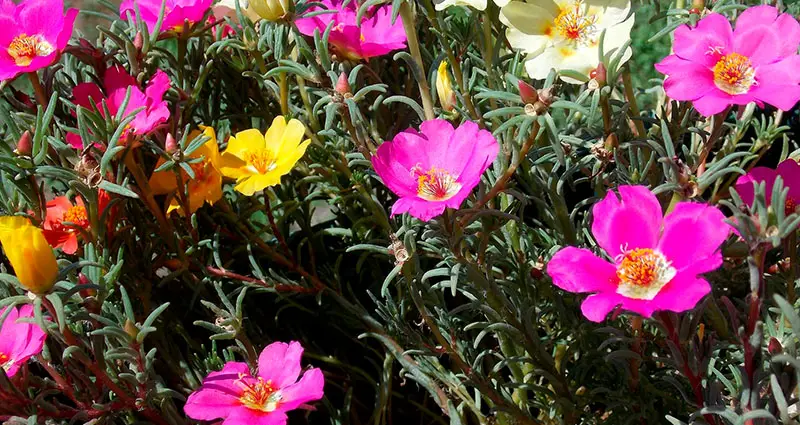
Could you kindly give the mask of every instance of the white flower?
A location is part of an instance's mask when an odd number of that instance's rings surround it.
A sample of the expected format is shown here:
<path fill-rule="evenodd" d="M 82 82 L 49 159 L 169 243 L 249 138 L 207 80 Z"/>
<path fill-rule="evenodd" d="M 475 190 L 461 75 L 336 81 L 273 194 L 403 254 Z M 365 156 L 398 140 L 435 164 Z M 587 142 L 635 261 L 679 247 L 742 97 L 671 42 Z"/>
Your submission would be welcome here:
<path fill-rule="evenodd" d="M 468 6 L 476 9 L 482 11 L 486 9 L 487 5 L 487 0 L 443 0 L 435 2 L 435 8 L 437 11 L 441 11 L 451 6 Z M 498 7 L 502 7 L 508 4 L 512 0 L 493 0 Z"/>
<path fill-rule="evenodd" d="M 587 76 L 599 63 L 599 39 L 605 29 L 604 53 L 608 58 L 630 38 L 630 32 L 634 23 L 634 18 L 630 11 L 630 0 L 529 0 L 527 2 L 513 1 L 502 8 L 500 20 L 508 26 L 507 37 L 513 47 L 520 50 L 527 55 L 525 66 L 530 77 L 536 79 L 545 79 L 551 70 L 573 70 Z M 582 81 L 561 75 L 561 79 L 568 83 L 581 85 Z M 627 61 L 632 54 L 629 47 L 624 54 L 621 64 Z"/>

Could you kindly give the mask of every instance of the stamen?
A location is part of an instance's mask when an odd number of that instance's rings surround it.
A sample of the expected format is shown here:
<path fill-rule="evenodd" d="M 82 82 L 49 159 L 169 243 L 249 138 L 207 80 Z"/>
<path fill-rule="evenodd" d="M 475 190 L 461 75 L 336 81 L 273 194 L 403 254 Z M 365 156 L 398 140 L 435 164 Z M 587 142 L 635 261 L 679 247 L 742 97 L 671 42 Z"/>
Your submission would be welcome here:
<path fill-rule="evenodd" d="M 422 173 L 420 169 L 415 166 L 411 171 L 413 176 L 417 177 L 418 185 L 417 191 L 420 198 L 430 201 L 443 201 L 449 199 L 459 192 L 461 186 L 449 172 L 445 170 L 433 167 L 427 173 Z"/>
<path fill-rule="evenodd" d="M 591 42 L 591 37 L 595 31 L 595 25 L 597 17 L 593 15 L 587 16 L 583 8 L 583 0 L 575 0 L 573 7 L 564 8 L 556 18 L 554 22 L 555 26 L 560 34 L 568 40 L 581 44 L 587 44 Z"/>
<path fill-rule="evenodd" d="M 276 167 L 276 158 L 274 153 L 267 149 L 260 149 L 260 150 L 249 152 L 245 155 L 245 160 L 250 166 L 254 170 L 261 174 L 265 174 L 275 169 Z"/>
<path fill-rule="evenodd" d="M 13 362 L 12 361 L 10 357 L 4 353 L 0 352 L 0 368 L 4 369 L 5 371 L 9 370 Z"/>
<path fill-rule="evenodd" d="M 50 55 L 55 49 L 51 44 L 38 35 L 29 36 L 23 33 L 15 37 L 9 45 L 7 51 L 9 55 L 13 58 L 17 66 L 28 66 L 37 57 Z"/>
<path fill-rule="evenodd" d="M 787 198 L 785 202 L 785 216 L 795 213 L 798 206 L 798 205 L 795 200 L 791 197 L 787 197 Z"/>
<path fill-rule="evenodd" d="M 62 217 L 62 222 L 68 222 L 82 228 L 86 228 L 90 225 L 85 207 L 83 206 L 74 206 L 65 211 Z"/>
<path fill-rule="evenodd" d="M 263 378 L 254 379 L 249 377 L 244 377 L 235 382 L 243 391 L 239 399 L 244 406 L 254 410 L 265 412 L 273 412 L 277 407 L 282 397 L 279 391 L 274 388 L 271 380 L 264 381 Z M 248 383 L 247 381 L 254 381 Z"/>
<path fill-rule="evenodd" d="M 617 293 L 631 298 L 652 300 L 664 286 L 672 280 L 677 272 L 663 254 L 647 248 L 640 248 L 623 253 L 618 259 L 617 272 L 618 284 Z"/>
<path fill-rule="evenodd" d="M 755 80 L 755 70 L 752 66 L 748 57 L 737 53 L 731 53 L 721 57 L 714 67 L 714 81 L 716 86 L 721 90 L 732 95 L 747 93 L 753 84 L 758 84 Z"/>

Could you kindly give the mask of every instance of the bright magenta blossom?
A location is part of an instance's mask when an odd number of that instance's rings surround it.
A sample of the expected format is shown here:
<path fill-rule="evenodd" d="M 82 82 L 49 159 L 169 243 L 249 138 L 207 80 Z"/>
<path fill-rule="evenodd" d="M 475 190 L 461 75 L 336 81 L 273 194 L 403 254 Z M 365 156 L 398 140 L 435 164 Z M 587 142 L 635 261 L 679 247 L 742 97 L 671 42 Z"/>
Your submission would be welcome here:
<path fill-rule="evenodd" d="M 760 106 L 766 103 L 786 111 L 792 108 L 800 98 L 800 57 L 797 52 L 800 41 L 800 25 L 790 14 L 779 14 L 775 7 L 765 5 L 748 8 L 737 19 L 735 31 L 731 30 L 730 22 L 721 14 L 713 13 L 700 20 L 694 28 L 684 25 L 674 31 L 674 53 L 656 64 L 656 69 L 667 76 L 664 86 L 667 95 L 676 100 L 691 101 L 701 114 L 708 116 L 721 112 L 731 105 L 744 105 L 754 101 Z"/>
<path fill-rule="evenodd" d="M 137 109 L 144 107 L 126 129 L 121 140 L 125 140 L 127 135 L 144 135 L 152 131 L 160 124 L 168 120 L 170 114 L 169 107 L 163 96 L 170 87 L 170 81 L 167 75 L 159 69 L 150 80 L 143 93 L 136 80 L 121 67 L 113 67 L 106 71 L 103 81 L 105 92 L 95 83 L 81 83 L 73 88 L 73 100 L 75 104 L 91 110 L 93 101 L 103 115 L 103 109 L 100 104 L 105 101 L 111 114 L 116 115 L 124 100 L 129 87 L 130 95 L 125 111 L 125 116 Z M 67 134 L 67 140 L 75 149 L 81 149 L 85 146 L 77 134 Z"/>
<path fill-rule="evenodd" d="M 235 362 L 227 362 L 221 371 L 210 373 L 205 379 L 200 389 L 191 394 L 184 408 L 186 414 L 191 418 L 198 420 L 224 419 L 223 425 L 284 425 L 287 420 L 286 412 L 303 407 L 305 403 L 321 399 L 323 395 L 324 378 L 320 369 L 316 368 L 309 369 L 298 379 L 302 368 L 300 361 L 303 349 L 299 342 L 293 341 L 288 344 L 280 342 L 269 344 L 259 356 L 257 376 L 252 376 L 247 363 Z"/>
<path fill-rule="evenodd" d="M 615 306 L 649 318 L 655 310 L 666 310 L 680 312 L 693 308 L 711 289 L 709 283 L 699 275 L 716 269 L 723 263 L 719 247 L 730 234 L 730 227 L 725 221 L 725 216 L 716 208 L 703 203 L 679 202 L 671 213 L 664 217 L 657 197 L 644 186 L 620 186 L 619 197 L 610 191 L 603 200 L 593 206 L 592 232 L 598 244 L 613 261 L 607 261 L 586 248 L 566 247 L 556 253 L 547 266 L 547 271 L 556 286 L 570 292 L 588 292 L 595 293 L 584 300 L 581 307 L 585 318 L 600 323 Z"/>
<path fill-rule="evenodd" d="M 420 132 L 410 129 L 396 135 L 392 141 L 383 143 L 372 158 L 373 167 L 386 186 L 400 197 L 392 207 L 392 215 L 401 214 L 407 212 L 420 220 L 427 221 L 443 212 L 448 207 L 457 209 L 478 184 L 483 173 L 497 157 L 499 145 L 490 132 L 480 129 L 474 122 L 466 121 L 456 129 L 447 121 L 439 119 L 422 122 Z"/>
<path fill-rule="evenodd" d="M 331 21 L 333 25 L 329 38 L 329 43 L 339 55 L 351 60 L 358 60 L 384 55 L 393 51 L 406 48 L 406 36 L 403 26 L 402 18 L 398 17 L 393 25 L 391 19 L 391 5 L 387 4 L 379 7 L 373 7 L 363 16 L 359 27 L 356 21 L 358 2 L 350 1 L 346 6 L 342 6 L 343 0 L 323 0 L 318 2 L 323 4 L 327 10 L 337 10 L 339 13 L 327 13 L 308 18 L 297 19 L 296 24 L 300 32 L 312 37 L 316 28 L 322 35 Z M 309 11 L 325 10 L 318 7 L 313 7 Z"/>
<path fill-rule="evenodd" d="M 14 376 L 22 365 L 29 359 L 41 352 L 47 335 L 37 324 L 17 322 L 18 319 L 32 319 L 34 315 L 31 305 L 26 305 L 20 308 L 10 307 L 0 309 L 0 318 L 10 308 L 11 310 L 0 328 L 0 369 L 4 370 L 7 376 Z"/>
<path fill-rule="evenodd" d="M 63 0 L 27 0 L 17 4 L 10 0 L 0 0 L 0 81 L 9 80 L 22 73 L 32 72 L 50 65 L 56 61 L 58 55 L 66 46 L 71 36 L 75 19 L 78 13 L 78 9 L 70 8 L 64 13 Z"/>
<path fill-rule="evenodd" d="M 203 21 L 204 16 L 211 6 L 214 0 L 166 0 L 164 18 L 161 27 L 161 31 L 169 31 L 182 32 L 184 25 L 187 20 L 190 26 Z M 136 6 L 138 5 L 141 18 L 146 24 L 149 31 L 153 32 L 158 19 L 162 4 L 162 0 L 124 0 L 120 7 L 120 15 L 121 19 L 126 20 L 136 21 Z"/>
<path fill-rule="evenodd" d="M 752 206 L 754 202 L 754 183 L 765 182 L 766 196 L 767 205 L 771 204 L 772 190 L 777 176 L 781 177 L 785 188 L 788 188 L 788 194 L 786 200 L 785 211 L 786 215 L 793 213 L 800 204 L 800 165 L 796 160 L 789 159 L 780 163 L 776 169 L 764 167 L 755 167 L 747 174 L 739 177 L 735 185 L 736 192 L 747 205 Z"/>

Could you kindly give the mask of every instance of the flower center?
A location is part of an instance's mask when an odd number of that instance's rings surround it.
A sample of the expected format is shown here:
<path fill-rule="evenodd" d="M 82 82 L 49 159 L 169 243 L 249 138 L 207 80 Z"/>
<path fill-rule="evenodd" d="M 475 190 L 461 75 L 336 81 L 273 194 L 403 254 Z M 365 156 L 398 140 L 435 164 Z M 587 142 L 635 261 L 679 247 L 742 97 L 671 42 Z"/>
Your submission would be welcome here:
<path fill-rule="evenodd" d="M 194 174 L 194 180 L 202 181 L 205 177 L 206 171 L 206 161 L 202 161 L 194 163 L 188 164 L 192 170 Z"/>
<path fill-rule="evenodd" d="M 37 57 L 50 55 L 55 49 L 51 44 L 38 35 L 29 36 L 23 33 L 15 37 L 9 45 L 7 50 L 9 55 L 13 58 L 17 66 L 28 66 Z"/>
<path fill-rule="evenodd" d="M 559 33 L 567 40 L 583 44 L 590 42 L 590 38 L 594 34 L 597 17 L 593 15 L 587 15 L 583 9 L 583 0 L 576 0 L 572 6 L 562 9 L 560 13 L 555 19 L 554 24 Z"/>
<path fill-rule="evenodd" d="M 452 197 L 459 192 L 462 186 L 448 171 L 432 167 L 429 171 L 422 173 L 418 165 L 411 170 L 412 176 L 417 178 L 418 184 L 417 193 L 420 198 L 430 201 L 444 201 Z"/>
<path fill-rule="evenodd" d="M 624 252 L 617 260 L 617 276 L 619 280 L 617 293 L 630 298 L 652 300 L 665 285 L 675 276 L 677 272 L 663 254 L 647 248 L 641 248 Z"/>
<path fill-rule="evenodd" d="M 9 356 L 4 353 L 0 352 L 0 368 L 1 368 L 5 370 L 9 370 L 13 362 Z"/>
<path fill-rule="evenodd" d="M 89 226 L 89 222 L 87 214 L 85 207 L 81 206 L 73 206 L 64 213 L 62 217 L 62 222 L 66 222 L 73 223 L 76 227 L 86 228 Z"/>
<path fill-rule="evenodd" d="M 796 202 L 793 198 L 789 197 L 787 197 L 785 203 L 785 216 L 789 216 L 791 214 L 795 213 L 797 206 L 798 206 Z"/>
<path fill-rule="evenodd" d="M 272 385 L 272 380 L 265 381 L 259 377 L 254 383 L 251 378 L 249 383 L 240 378 L 237 383 L 243 390 L 242 394 L 239 399 L 242 404 L 248 408 L 264 412 L 273 412 L 277 407 L 282 397 L 280 391 L 277 391 Z"/>
<path fill-rule="evenodd" d="M 260 149 L 252 152 L 248 152 L 244 158 L 251 168 L 258 172 L 260 174 L 265 174 L 275 169 L 276 167 L 276 158 L 274 153 L 267 149 Z"/>
<path fill-rule="evenodd" d="M 748 57 L 737 53 L 730 53 L 730 54 L 722 56 L 714 66 L 714 81 L 716 86 L 721 90 L 729 94 L 734 95 L 742 94 L 748 92 L 751 86 L 758 83 L 755 80 L 755 70 L 752 66 Z"/>

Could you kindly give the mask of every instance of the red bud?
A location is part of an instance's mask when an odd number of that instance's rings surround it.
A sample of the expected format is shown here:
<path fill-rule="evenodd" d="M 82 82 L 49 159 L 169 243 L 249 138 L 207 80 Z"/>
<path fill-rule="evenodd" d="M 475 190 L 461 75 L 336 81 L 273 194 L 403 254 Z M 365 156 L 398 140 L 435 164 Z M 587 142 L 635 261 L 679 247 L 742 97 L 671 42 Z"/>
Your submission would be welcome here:
<path fill-rule="evenodd" d="M 345 73 L 341 73 L 337 82 L 335 86 L 335 91 L 340 94 L 344 95 L 351 92 L 351 88 L 349 84 L 347 76 Z"/>
<path fill-rule="evenodd" d="M 533 104 L 539 100 L 539 97 L 536 89 L 522 80 L 518 80 L 518 89 L 523 103 L 528 104 Z"/>
<path fill-rule="evenodd" d="M 143 46 L 143 36 L 141 32 L 142 31 L 138 31 L 135 36 L 134 41 L 133 39 L 133 44 L 137 51 L 141 51 L 141 50 Z"/>
<path fill-rule="evenodd" d="M 768 344 L 768 350 L 770 354 L 775 355 L 780 353 L 784 350 L 781 344 L 775 337 L 771 337 Z"/>
<path fill-rule="evenodd" d="M 596 69 L 592 71 L 594 74 L 593 79 L 601 86 L 605 85 L 607 78 L 607 70 L 603 63 L 601 62 Z"/>
<path fill-rule="evenodd" d="M 30 156 L 32 151 L 32 137 L 30 131 L 26 130 L 21 136 L 17 143 L 15 151 L 17 155 L 26 156 Z"/>
<path fill-rule="evenodd" d="M 167 153 L 171 154 L 177 151 L 178 149 L 178 144 L 174 137 L 171 133 L 168 133 L 166 138 L 165 145 L 165 149 Z"/>

